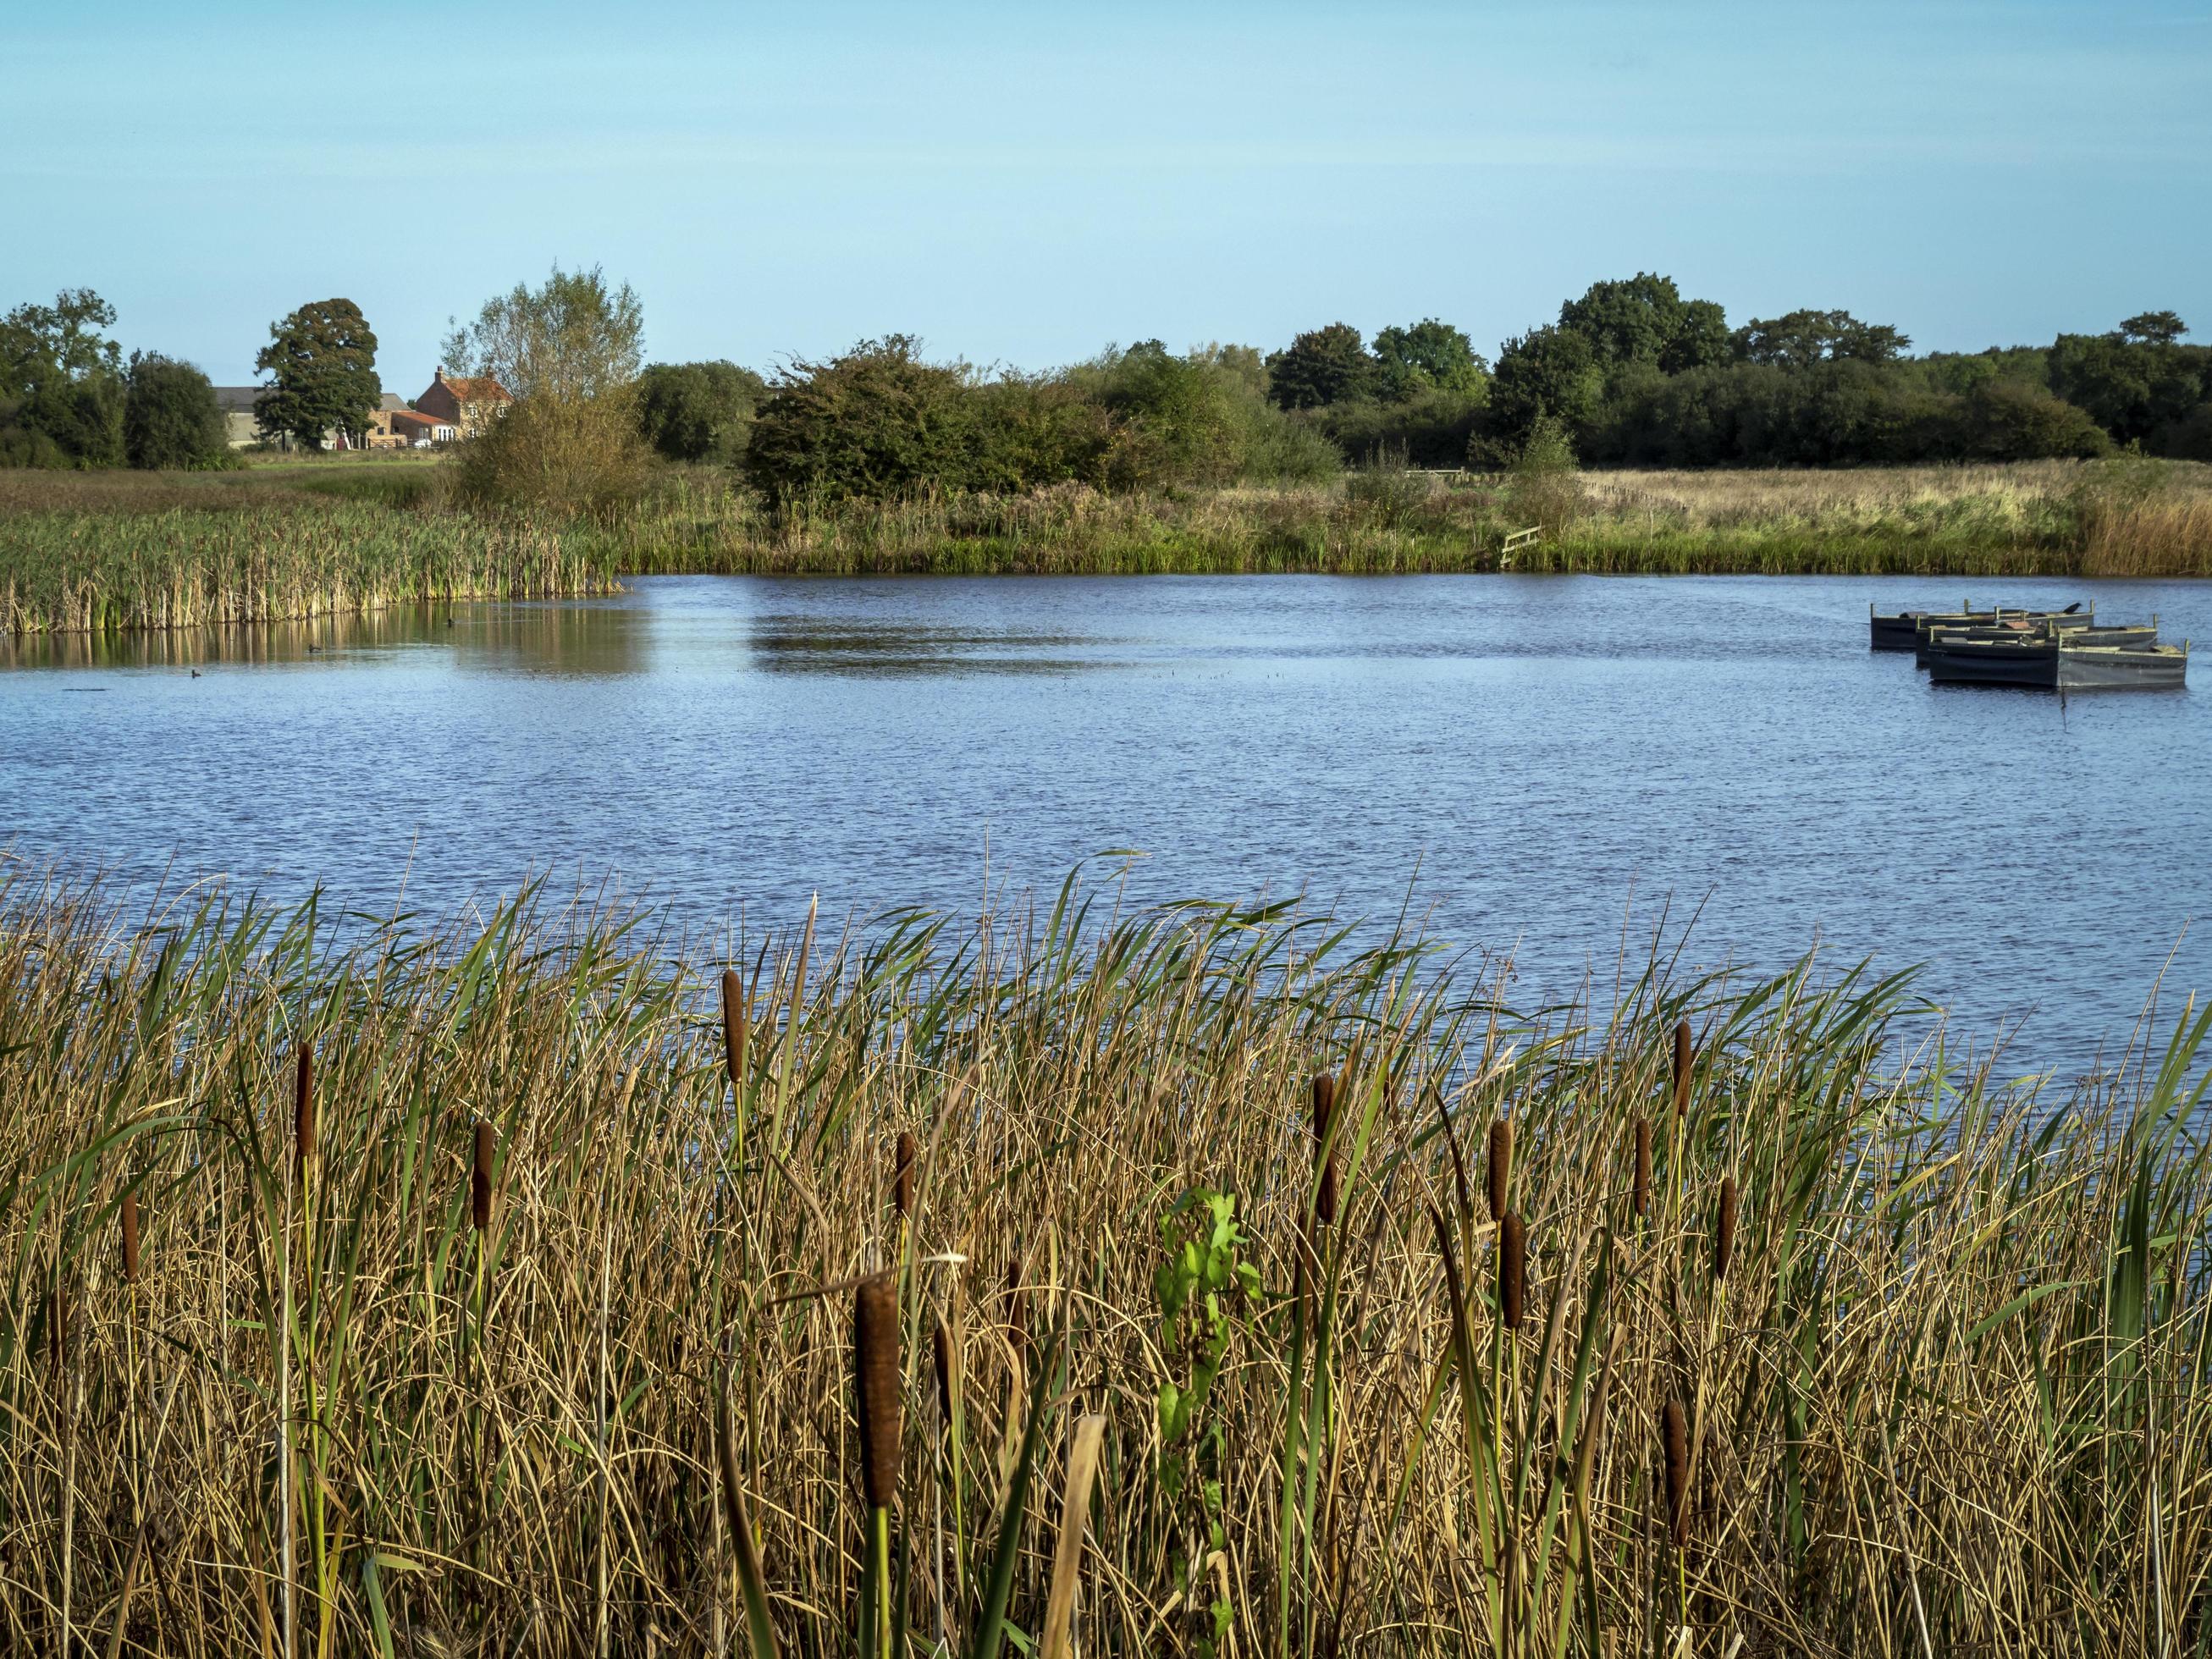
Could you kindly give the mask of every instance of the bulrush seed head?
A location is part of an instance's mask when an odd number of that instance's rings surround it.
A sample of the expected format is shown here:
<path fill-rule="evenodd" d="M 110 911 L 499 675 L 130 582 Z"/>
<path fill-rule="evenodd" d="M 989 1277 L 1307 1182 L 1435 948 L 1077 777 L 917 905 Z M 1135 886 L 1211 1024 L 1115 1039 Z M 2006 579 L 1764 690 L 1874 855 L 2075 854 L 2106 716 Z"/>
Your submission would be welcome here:
<path fill-rule="evenodd" d="M 1488 1202 L 1492 1221 L 1503 1224 L 1510 1202 L 1510 1178 L 1513 1152 L 1513 1131 L 1510 1122 L 1501 1118 L 1494 1120 L 1490 1127 L 1488 1156 Z"/>
<path fill-rule="evenodd" d="M 1691 1075 L 1695 1056 L 1688 1019 L 1683 1018 L 1677 1022 L 1673 1035 L 1673 1106 L 1678 1116 L 1686 1113 L 1689 1103 Z"/>
<path fill-rule="evenodd" d="M 1679 1400 L 1670 1396 L 1663 1407 L 1662 1431 L 1665 1485 L 1671 1536 L 1677 1548 L 1686 1547 L 1689 1536 L 1688 1491 L 1688 1439 L 1685 1415 Z"/>
<path fill-rule="evenodd" d="M 915 1135 L 909 1130 L 902 1130 L 897 1136 L 895 1148 L 894 1199 L 898 1213 L 904 1218 L 911 1218 L 914 1207 L 918 1146 Z"/>
<path fill-rule="evenodd" d="M 1516 1212 L 1507 1210 L 1499 1223 L 1498 1261 L 1498 1304 L 1501 1321 L 1508 1330 L 1518 1331 L 1523 1321 L 1526 1279 L 1526 1241 L 1524 1225 Z"/>
<path fill-rule="evenodd" d="M 957 1359 L 951 1329 L 941 1314 L 934 1318 L 933 1333 L 934 1368 L 943 1425 L 949 1433 L 952 1423 Z"/>
<path fill-rule="evenodd" d="M 488 1121 L 477 1120 L 474 1130 L 474 1146 L 471 1174 L 471 1214 L 473 1228 L 480 1233 L 489 1229 L 492 1217 L 493 1198 L 492 1176 L 495 1142 L 493 1127 Z"/>
<path fill-rule="evenodd" d="M 138 1209 L 135 1192 L 125 1192 L 120 1205 L 120 1219 L 123 1278 L 126 1283 L 136 1283 L 140 1276 L 140 1247 Z"/>
<path fill-rule="evenodd" d="M 1714 1279 L 1717 1285 L 1725 1282 L 1733 1254 L 1737 1218 L 1738 1197 L 1737 1184 L 1733 1175 L 1723 1178 L 1720 1190 L 1714 1243 L 1713 1264 Z"/>
<path fill-rule="evenodd" d="M 1334 1115 L 1337 1086 L 1335 1077 L 1325 1073 L 1316 1075 L 1312 1080 L 1312 1119 L 1317 1158 L 1321 1164 L 1314 1208 L 1315 1220 L 1322 1227 L 1332 1225 L 1335 1218 L 1338 1206 L 1338 1177 L 1336 1150 L 1329 1139 Z"/>
<path fill-rule="evenodd" d="M 870 1509 L 890 1509 L 896 1503 L 901 1458 L 901 1421 L 898 1308 L 895 1276 L 885 1272 L 862 1281 L 855 1291 L 854 1352 L 856 1400 L 860 1434 L 863 1490 Z"/>
<path fill-rule="evenodd" d="M 737 971 L 725 968 L 720 976 L 720 985 L 726 1072 L 733 1091 L 742 1091 L 746 1067 L 747 1015 L 744 989 Z"/>
<path fill-rule="evenodd" d="M 303 1042 L 297 1051 L 295 1110 L 295 1158 L 302 1170 L 314 1153 L 315 1117 L 313 1091 L 313 1067 L 311 1047 Z"/>
<path fill-rule="evenodd" d="M 1636 1123 L 1635 1134 L 1632 1212 L 1639 1218 L 1648 1214 L 1652 1175 L 1652 1127 L 1649 1118 L 1639 1118 Z"/>

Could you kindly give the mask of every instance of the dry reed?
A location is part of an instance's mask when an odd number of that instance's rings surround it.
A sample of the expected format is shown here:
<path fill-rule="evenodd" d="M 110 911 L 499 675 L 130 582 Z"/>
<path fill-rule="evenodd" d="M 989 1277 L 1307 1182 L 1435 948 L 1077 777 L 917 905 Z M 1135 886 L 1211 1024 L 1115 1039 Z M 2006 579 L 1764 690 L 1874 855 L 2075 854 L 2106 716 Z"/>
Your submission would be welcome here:
<path fill-rule="evenodd" d="M 270 1652 L 294 1621 L 301 1653 L 708 1651 L 720 1632 L 754 1651 L 852 1652 L 871 1506 L 896 1544 L 878 1628 L 914 1653 L 1048 1628 L 1071 1472 L 1049 1454 L 1082 1412 L 1104 1419 L 1081 1575 L 1084 1653 L 1146 1656 L 1203 1637 L 1244 1653 L 1461 1653 L 1464 1645 L 1589 1658 L 1686 1617 L 1694 1652 L 1968 1651 L 2107 1656 L 2193 1650 L 2212 1591 L 2211 1160 L 2203 1126 L 2204 1016 L 2118 1073 L 2052 1099 L 1899 1042 L 1906 989 L 1804 965 L 1765 981 L 1636 981 L 1616 1009 L 1522 1014 L 1410 939 L 1314 948 L 1309 925 L 1272 907 L 1179 907 L 1075 926 L 905 921 L 823 944 L 802 994 L 795 939 L 755 940 L 789 1023 L 772 1079 L 732 1097 L 716 975 L 661 958 L 626 918 L 506 909 L 450 936 L 272 913 L 216 895 L 131 927 L 99 901 L 0 878 L 0 1645 L 11 1651 Z M 882 1264 L 882 1126 L 905 1122 L 930 1149 L 931 1247 L 853 1294 L 869 1363 L 850 1364 L 829 1299 Z M 1311 1223 L 1311 1057 L 1358 1044 L 1362 1113 L 1343 1115 L 1335 1224 L 1310 1297 L 1296 1293 Z M 1450 1125 L 1511 1121 L 1512 1163 L 1494 1300 L 1459 1273 L 1475 1237 Z M 316 1031 L 314 1202 L 285 1216 L 301 1032 Z M 1662 1199 L 1623 1237 L 1618 1160 L 1642 1121 Z M 130 1190 L 162 1222 L 141 1279 L 115 1273 L 113 1215 Z M 940 1434 L 904 1469 L 896 1426 L 935 1368 Z M 1670 1034 L 1684 1018 L 1709 1032 L 1684 1115 L 1672 1117 Z M 477 1123 L 514 1176 L 474 1239 Z M 1708 1202 L 1729 1179 L 1741 1193 L 1723 1295 L 1705 1295 L 1720 1227 Z M 1162 1270 L 1221 1273 L 1168 1320 Z M 1028 1297 L 1050 1288 L 1051 1336 L 1032 1341 Z M 1189 1403 L 1180 1437 L 1162 1437 L 1168 1386 Z M 271 1454 L 288 1374 L 289 1461 Z M 997 1295 L 997 1331 L 960 1313 Z"/>

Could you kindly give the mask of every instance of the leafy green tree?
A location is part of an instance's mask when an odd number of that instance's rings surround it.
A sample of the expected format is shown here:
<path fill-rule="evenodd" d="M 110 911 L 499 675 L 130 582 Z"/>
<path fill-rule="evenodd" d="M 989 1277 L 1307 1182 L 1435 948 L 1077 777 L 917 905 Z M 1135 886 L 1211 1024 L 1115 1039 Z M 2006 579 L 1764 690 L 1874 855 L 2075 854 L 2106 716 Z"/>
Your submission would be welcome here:
<path fill-rule="evenodd" d="M 2175 343 L 2124 340 L 2111 334 L 2100 336 L 2061 335 L 2048 350 L 2050 389 L 2057 396 L 2083 409 L 2118 443 L 2149 441 L 2160 429 L 2185 419 L 2195 407 L 2212 398 L 2212 349 Z"/>
<path fill-rule="evenodd" d="M 473 325 L 456 328 L 443 343 L 444 365 L 468 378 L 491 378 L 514 397 L 514 404 L 460 447 L 456 480 L 464 499 L 566 511 L 599 511 L 637 494 L 647 482 L 651 458 L 640 429 L 637 393 L 643 326 L 641 305 L 629 286 L 611 287 L 599 268 L 572 273 L 556 268 L 538 288 L 522 283 L 486 302 Z"/>
<path fill-rule="evenodd" d="M 225 420 L 207 376 L 193 365 L 156 354 L 134 353 L 131 361 L 123 411 L 124 441 L 129 465 L 140 469 L 208 470 L 233 465 Z"/>
<path fill-rule="evenodd" d="M 544 283 L 534 289 L 524 283 L 486 302 L 473 324 L 455 327 L 442 343 L 444 365 L 465 375 L 494 379 L 518 400 L 543 396 L 582 398 L 629 392 L 641 371 L 643 331 L 641 303 L 629 284 L 611 287 L 599 267 L 565 273 L 556 264 Z"/>
<path fill-rule="evenodd" d="M 978 436 L 969 371 L 963 366 L 929 364 L 912 336 L 895 335 L 860 342 L 848 352 L 823 362 L 797 358 L 772 380 L 754 422 L 746 452 L 747 472 L 757 485 L 780 506 L 853 496 L 881 497 L 925 488 L 965 489 L 975 483 Z"/>
<path fill-rule="evenodd" d="M 1822 362 L 1847 361 L 1887 364 L 1911 347 L 1911 338 L 1893 326 L 1863 323 L 1847 312 L 1802 309 L 1773 319 L 1752 319 L 1732 337 L 1735 356 L 1745 362 L 1802 369 Z"/>
<path fill-rule="evenodd" d="M 742 459 L 755 410 L 765 393 L 765 382 L 759 374 L 725 360 L 678 364 L 653 364 L 643 369 L 637 381 L 638 418 L 643 437 L 659 454 L 672 460 L 732 462 Z"/>
<path fill-rule="evenodd" d="M 1376 361 L 1367 352 L 1359 330 L 1340 322 L 1297 335 L 1289 347 L 1267 358 L 1271 397 L 1283 409 L 1316 408 L 1375 395 L 1378 386 Z"/>
<path fill-rule="evenodd" d="M 256 370 L 273 377 L 255 398 L 256 421 L 264 434 L 288 434 L 304 448 L 318 447 L 331 429 L 354 434 L 364 431 L 383 394 L 374 365 L 377 341 L 357 306 L 349 300 L 337 298 L 305 304 L 270 326 L 270 342 L 257 354 Z"/>
<path fill-rule="evenodd" d="M 1993 379 L 1972 388 L 1964 398 L 1960 422 L 1965 454 L 1972 459 L 2006 461 L 2058 458 L 2091 459 L 2111 453 L 2112 441 L 2087 412 L 2029 383 L 2017 380 Z"/>
<path fill-rule="evenodd" d="M 969 392 L 975 432 L 974 449 L 964 475 L 966 487 L 1013 494 L 1065 481 L 1103 485 L 1115 436 L 1114 418 L 1090 389 L 1065 374 L 1030 375 L 1009 372 Z"/>
<path fill-rule="evenodd" d="M 60 292 L 52 306 L 21 304 L 0 319 L 0 463 L 50 466 L 104 467 L 121 464 L 123 387 L 119 347 L 101 331 L 115 322 L 115 310 L 91 289 L 81 289 Z"/>
<path fill-rule="evenodd" d="M 1384 327 L 1375 337 L 1373 353 L 1382 396 L 1400 402 L 1425 392 L 1440 391 L 1479 399 L 1488 386 L 1488 366 L 1463 331 L 1431 317 L 1412 325 Z"/>
<path fill-rule="evenodd" d="M 1223 483 L 1236 476 L 1243 465 L 1243 425 L 1236 408 L 1236 381 L 1205 363 L 1172 355 L 1155 338 L 1110 357 L 1101 388 L 1101 401 L 1117 421 L 1114 446 L 1108 461 L 1108 480 L 1117 488 L 1133 488 L 1168 482 Z"/>
<path fill-rule="evenodd" d="M 1189 358 L 1226 376 L 1253 399 L 1264 399 L 1268 396 L 1269 379 L 1266 355 L 1253 346 L 1215 342 L 1192 349 Z"/>
<path fill-rule="evenodd" d="M 2179 315 L 2170 309 L 2139 313 L 2123 321 L 2116 331 L 2123 342 L 2164 345 L 2175 344 L 2189 330 Z"/>
<path fill-rule="evenodd" d="M 1507 341 L 1492 375 L 1486 429 L 1477 435 L 1471 459 L 1510 459 L 1522 450 L 1540 416 L 1549 413 L 1576 439 L 1595 425 L 1601 413 L 1607 377 L 1589 335 L 1579 330 L 1549 325 Z"/>
<path fill-rule="evenodd" d="M 1725 320 L 1722 308 L 1711 301 L 1684 301 L 1674 280 L 1656 273 L 1639 273 L 1631 279 L 1596 282 L 1578 299 L 1564 303 L 1559 313 L 1559 327 L 1587 337 L 1598 362 L 1607 365 L 1655 364 L 1671 373 L 1725 360 L 1727 353 Z"/>

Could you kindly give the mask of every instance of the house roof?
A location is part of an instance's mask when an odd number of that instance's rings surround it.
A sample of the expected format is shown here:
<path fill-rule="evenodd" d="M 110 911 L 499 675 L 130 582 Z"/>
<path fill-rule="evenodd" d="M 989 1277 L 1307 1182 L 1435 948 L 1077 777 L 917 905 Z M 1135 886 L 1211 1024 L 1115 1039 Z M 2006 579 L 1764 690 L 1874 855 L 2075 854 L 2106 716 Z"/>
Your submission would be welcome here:
<path fill-rule="evenodd" d="M 393 425 L 407 424 L 432 428 L 451 428 L 453 422 L 449 419 L 403 408 L 388 412 Z"/>
<path fill-rule="evenodd" d="M 485 400 L 513 401 L 512 396 L 495 379 L 489 377 L 460 378 L 447 377 L 443 383 L 462 401 Z"/>
<path fill-rule="evenodd" d="M 225 413 L 252 413 L 255 398 L 263 388 L 255 384 L 241 386 L 216 386 L 212 388 L 219 408 Z"/>
<path fill-rule="evenodd" d="M 382 393 L 380 406 L 383 411 L 396 411 L 404 410 L 407 406 L 405 401 L 397 394 L 389 392 Z"/>

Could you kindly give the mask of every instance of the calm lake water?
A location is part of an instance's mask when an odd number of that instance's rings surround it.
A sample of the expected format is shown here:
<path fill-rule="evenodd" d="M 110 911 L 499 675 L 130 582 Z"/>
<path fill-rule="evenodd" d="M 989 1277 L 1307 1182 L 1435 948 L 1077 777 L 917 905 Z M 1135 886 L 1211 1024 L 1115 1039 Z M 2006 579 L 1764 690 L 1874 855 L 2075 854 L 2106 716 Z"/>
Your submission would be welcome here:
<path fill-rule="evenodd" d="M 1819 940 L 1835 963 L 1925 963 L 1922 985 L 1978 1037 L 2024 1016 L 2014 1068 L 2075 1067 L 2124 1042 L 2169 954 L 2161 1014 L 2212 986 L 2212 939 L 2190 924 L 2212 908 L 2212 682 L 2181 693 L 2079 696 L 1931 686 L 1907 658 L 1867 651 L 1868 605 L 2094 601 L 2111 619 L 2160 612 L 2166 637 L 2212 640 L 2212 585 L 1481 577 L 883 580 L 647 579 L 611 601 L 468 607 L 219 636 L 0 646 L 0 843 L 32 866 L 102 867 L 137 884 L 213 872 L 288 896 L 319 880 L 346 902 L 444 911 L 540 875 L 601 880 L 710 932 L 734 915 L 791 922 L 818 891 L 825 917 L 917 902 L 972 911 L 989 879 L 1049 891 L 1076 861 L 1111 848 L 1143 848 L 1139 897 L 1306 893 L 1346 913 L 1389 918 L 1407 901 L 1453 944 L 1517 952 L 1522 1000 L 1612 971 L 1624 932 L 1699 912 L 1684 959 L 1780 965 Z"/>

